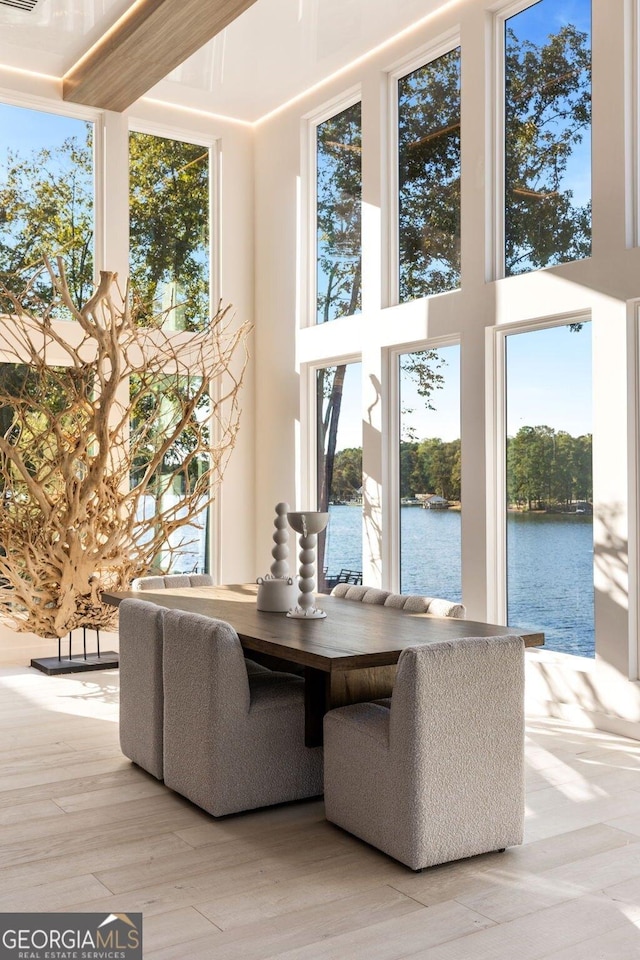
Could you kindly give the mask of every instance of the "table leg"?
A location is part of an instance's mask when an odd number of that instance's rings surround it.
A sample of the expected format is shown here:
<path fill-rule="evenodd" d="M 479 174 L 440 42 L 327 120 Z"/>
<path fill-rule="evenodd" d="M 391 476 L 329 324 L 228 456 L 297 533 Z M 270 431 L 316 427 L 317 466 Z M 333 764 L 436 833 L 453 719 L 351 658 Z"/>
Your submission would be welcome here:
<path fill-rule="evenodd" d="M 328 710 L 345 705 L 389 697 L 392 691 L 396 669 L 395 665 L 357 670 L 326 672 L 309 667 L 305 667 L 305 745 L 309 747 L 321 746 L 323 742 L 323 717 Z"/>
<path fill-rule="evenodd" d="M 323 717 L 328 708 L 328 703 L 330 691 L 330 674 L 326 672 L 310 667 L 305 667 L 305 746 L 310 747 L 322 746 L 323 740 Z"/>

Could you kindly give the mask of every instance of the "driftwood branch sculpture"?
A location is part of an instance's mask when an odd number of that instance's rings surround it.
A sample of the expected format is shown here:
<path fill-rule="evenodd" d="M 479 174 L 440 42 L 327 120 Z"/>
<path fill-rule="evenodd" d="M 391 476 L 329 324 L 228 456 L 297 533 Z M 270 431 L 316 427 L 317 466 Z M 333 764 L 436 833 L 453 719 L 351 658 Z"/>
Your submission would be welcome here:
<path fill-rule="evenodd" d="M 240 417 L 239 394 L 246 364 L 247 325 L 234 323 L 227 309 L 220 311 L 202 332 L 182 333 L 163 329 L 164 315 L 149 326 L 138 326 L 128 295 L 119 295 L 114 274 L 104 272 L 94 296 L 79 310 L 72 300 L 61 261 L 46 264 L 54 296 L 47 303 L 35 294 L 33 283 L 18 296 L 0 289 L 0 612 L 15 628 L 57 638 L 79 626 L 109 627 L 115 611 L 101 602 L 102 589 L 126 589 L 131 579 L 152 569 L 161 555 L 170 566 L 177 531 L 199 524 L 211 503 L 236 439 Z"/>

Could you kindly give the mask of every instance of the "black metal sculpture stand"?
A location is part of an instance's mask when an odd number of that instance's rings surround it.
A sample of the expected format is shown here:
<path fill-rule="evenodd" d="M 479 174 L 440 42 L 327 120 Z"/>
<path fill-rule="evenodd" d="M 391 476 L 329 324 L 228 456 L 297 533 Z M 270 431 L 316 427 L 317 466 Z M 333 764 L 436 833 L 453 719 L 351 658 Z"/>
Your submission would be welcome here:
<path fill-rule="evenodd" d="M 82 627 L 83 633 L 83 656 L 73 656 L 72 649 L 72 641 L 73 631 L 70 631 L 68 641 L 68 657 L 62 657 L 62 639 L 58 637 L 58 657 L 31 659 L 31 666 L 49 675 L 68 673 L 73 673 L 117 668 L 119 664 L 118 652 L 112 651 L 100 652 L 100 635 L 99 628 L 92 628 L 90 624 Z M 87 629 L 95 629 L 96 637 L 96 652 L 87 654 Z"/>

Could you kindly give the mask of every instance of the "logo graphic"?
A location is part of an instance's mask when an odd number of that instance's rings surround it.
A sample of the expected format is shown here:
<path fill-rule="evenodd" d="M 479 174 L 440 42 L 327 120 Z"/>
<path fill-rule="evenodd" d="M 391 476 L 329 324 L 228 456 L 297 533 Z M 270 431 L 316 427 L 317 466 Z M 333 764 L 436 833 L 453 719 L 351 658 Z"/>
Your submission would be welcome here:
<path fill-rule="evenodd" d="M 0 913 L 0 960 L 78 960 L 142 960 L 142 914 L 65 913 Z"/>
<path fill-rule="evenodd" d="M 103 921 L 99 926 L 99 928 L 103 927 L 111 923 L 116 920 L 120 920 L 136 930 L 136 924 L 131 920 L 127 914 L 109 914 Z"/>

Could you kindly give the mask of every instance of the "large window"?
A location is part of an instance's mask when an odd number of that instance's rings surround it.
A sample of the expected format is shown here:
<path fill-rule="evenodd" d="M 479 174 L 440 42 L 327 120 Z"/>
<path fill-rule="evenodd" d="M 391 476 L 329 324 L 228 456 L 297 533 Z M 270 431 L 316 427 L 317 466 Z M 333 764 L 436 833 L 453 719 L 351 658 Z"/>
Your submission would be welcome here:
<path fill-rule="evenodd" d="M 590 0 L 542 0 L 505 21 L 505 271 L 509 276 L 591 255 L 591 43 Z"/>
<path fill-rule="evenodd" d="M 398 136 L 399 298 L 401 302 L 454 289 L 460 284 L 460 49 L 456 48 L 398 80 Z"/>
<path fill-rule="evenodd" d="M 130 185 L 130 266 L 132 287 L 137 298 L 141 321 L 166 312 L 165 327 L 192 330 L 201 328 L 207 321 L 210 309 L 209 296 L 210 255 L 209 148 L 143 133 L 132 132 L 129 139 Z"/>
<path fill-rule="evenodd" d="M 330 517 L 327 529 L 318 538 L 318 588 L 329 591 L 338 579 L 348 579 L 352 582 L 362 582 L 362 425 L 361 402 L 361 363 L 345 363 L 319 369 L 316 375 L 317 491 L 318 509 L 329 511 Z"/>
<path fill-rule="evenodd" d="M 361 104 L 356 103 L 317 126 L 316 143 L 316 236 L 317 288 L 316 321 L 321 323 L 343 316 L 361 312 Z"/>
<path fill-rule="evenodd" d="M 22 290 L 25 278 L 30 278 L 44 256 L 53 260 L 58 256 L 63 257 L 68 281 L 76 306 L 86 302 L 93 292 L 94 270 L 94 125 L 86 121 L 0 103 L 0 129 L 6 131 L 0 151 L 0 279 L 16 292 Z M 46 299 L 50 299 L 50 288 L 44 274 L 34 289 Z"/>
<path fill-rule="evenodd" d="M 140 498 L 138 519 L 144 527 L 150 526 L 146 543 L 158 530 L 164 538 L 155 558 L 154 569 L 160 572 L 183 573 L 208 572 L 208 545 L 210 513 L 199 496 L 200 479 L 210 467 L 210 459 L 198 449 L 198 432 L 190 424 L 206 424 L 210 414 L 210 399 L 207 391 L 198 396 L 202 385 L 201 378 L 168 376 L 152 382 L 136 375 L 130 381 L 131 436 L 137 455 L 132 461 L 131 482 L 132 488 L 144 483 L 145 495 Z M 184 412 L 186 402 L 198 397 L 190 419 L 176 442 L 166 449 L 158 466 L 149 477 L 150 461 L 156 457 L 162 438 L 174 430 Z M 204 426 L 204 439 L 208 442 L 209 428 Z M 188 524 L 183 521 L 188 516 L 193 517 Z"/>
<path fill-rule="evenodd" d="M 594 655 L 594 614 L 592 504 L 591 330 L 589 322 L 513 334 L 506 337 L 507 411 L 507 577 L 508 623 L 518 626 L 531 626 L 544 631 L 548 649 L 588 656 Z"/>
<path fill-rule="evenodd" d="M 460 349 L 457 345 L 402 354 L 399 358 L 400 408 L 400 592 L 434 596 L 457 601 L 461 601 L 461 552 L 460 515 L 461 506 L 459 369 Z"/>

